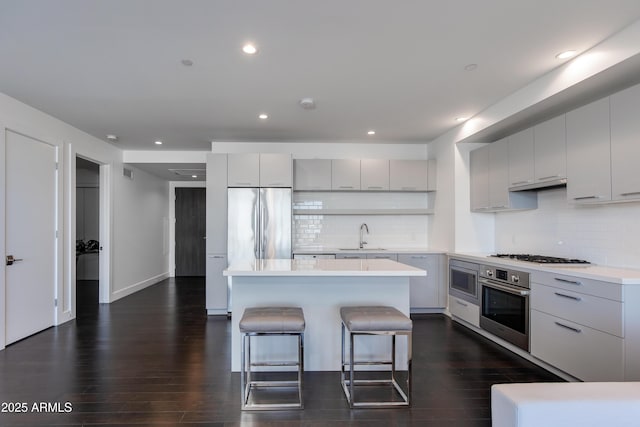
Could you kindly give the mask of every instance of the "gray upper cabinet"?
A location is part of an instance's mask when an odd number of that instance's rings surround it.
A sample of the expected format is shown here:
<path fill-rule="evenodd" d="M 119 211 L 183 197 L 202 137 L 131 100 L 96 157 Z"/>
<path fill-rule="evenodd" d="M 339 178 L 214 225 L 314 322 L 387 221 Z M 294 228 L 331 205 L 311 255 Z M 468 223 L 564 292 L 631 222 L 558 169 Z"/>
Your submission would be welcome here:
<path fill-rule="evenodd" d="M 419 160 L 390 160 L 390 191 L 435 191 L 435 161 Z"/>
<path fill-rule="evenodd" d="M 566 182 L 566 140 L 566 131 L 565 114 L 559 116 L 534 126 L 535 168 L 534 182 L 539 186 L 542 184 L 549 185 L 553 185 Z"/>
<path fill-rule="evenodd" d="M 508 173 L 508 138 L 504 138 L 489 145 L 489 204 L 492 209 L 505 209 L 509 208 Z"/>
<path fill-rule="evenodd" d="M 509 137 L 508 146 L 508 152 L 509 188 L 529 185 L 534 183 L 534 135 L 533 128 L 528 128 Z"/>
<path fill-rule="evenodd" d="M 290 154 L 280 154 L 262 153 L 260 156 L 260 187 L 283 187 L 288 188 L 292 187 L 292 160 Z"/>
<path fill-rule="evenodd" d="M 258 187 L 260 184 L 260 155 L 256 153 L 235 153 L 231 154 L 228 154 L 228 187 Z"/>
<path fill-rule="evenodd" d="M 537 208 L 537 194 L 530 192 L 509 192 L 509 165 L 508 138 L 504 138 L 488 145 L 475 150 L 470 153 L 470 162 L 471 210 L 479 212 L 492 212 L 509 210 L 532 209 Z"/>
<path fill-rule="evenodd" d="M 331 191 L 331 160 L 327 159 L 296 159 L 294 162 L 294 190 L 303 191 Z"/>
<path fill-rule="evenodd" d="M 373 191 L 389 191 L 389 160 L 379 159 L 362 159 L 360 162 L 360 184 L 362 190 Z"/>
<path fill-rule="evenodd" d="M 233 153 L 228 155 L 228 187 L 292 187 L 292 173 L 291 154 L 251 153 Z"/>
<path fill-rule="evenodd" d="M 638 162 L 640 158 L 640 85 L 638 85 L 610 96 L 611 120 L 611 159 L 612 199 L 616 201 L 640 199 L 640 174 L 638 170 Z"/>
<path fill-rule="evenodd" d="M 567 197 L 569 202 L 576 203 L 601 203 L 611 200 L 611 165 L 610 120 L 609 96 L 581 107 L 566 114 L 567 150 Z"/>
<path fill-rule="evenodd" d="M 509 138 L 509 189 L 513 191 L 534 189 L 558 185 L 566 183 L 566 139 L 565 114 L 557 117 L 512 135 Z"/>
<path fill-rule="evenodd" d="M 361 189 L 360 180 L 360 159 L 335 159 L 331 160 L 332 164 L 332 184 L 331 186 L 332 190 L 341 190 L 348 191 L 359 190 Z"/>

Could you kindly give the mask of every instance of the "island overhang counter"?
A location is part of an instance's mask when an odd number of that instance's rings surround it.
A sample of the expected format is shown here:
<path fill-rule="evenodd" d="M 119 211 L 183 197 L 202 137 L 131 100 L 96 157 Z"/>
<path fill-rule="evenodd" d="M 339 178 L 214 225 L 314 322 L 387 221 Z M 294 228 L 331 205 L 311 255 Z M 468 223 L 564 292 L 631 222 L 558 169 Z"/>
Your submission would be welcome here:
<path fill-rule="evenodd" d="M 232 371 L 240 371 L 240 350 L 241 336 L 238 325 L 245 308 L 261 306 L 297 306 L 303 309 L 306 322 L 304 343 L 305 351 L 304 363 L 306 371 L 339 371 L 341 367 L 341 323 L 339 309 L 344 306 L 382 305 L 395 307 L 408 316 L 410 311 L 410 293 L 409 278 L 413 276 L 425 276 L 427 271 L 386 259 L 273 259 L 239 262 L 229 265 L 223 274 L 231 278 L 232 346 Z M 285 337 L 271 337 L 261 340 L 252 357 L 256 360 L 287 360 L 297 353 L 295 343 Z M 361 357 L 375 359 L 390 351 L 389 340 L 382 337 L 357 337 L 362 341 L 357 344 Z M 406 360 L 407 347 L 405 342 L 399 341 L 398 346 L 398 360 Z"/>

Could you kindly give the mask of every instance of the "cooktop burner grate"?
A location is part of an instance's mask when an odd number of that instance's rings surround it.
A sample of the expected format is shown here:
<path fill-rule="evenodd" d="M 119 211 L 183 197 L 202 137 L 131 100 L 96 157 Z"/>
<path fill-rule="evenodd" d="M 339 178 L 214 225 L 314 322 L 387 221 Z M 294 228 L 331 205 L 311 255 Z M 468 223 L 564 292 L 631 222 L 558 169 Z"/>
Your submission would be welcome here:
<path fill-rule="evenodd" d="M 543 264 L 590 264 L 590 262 L 583 260 L 558 257 L 545 256 L 541 255 L 523 254 L 498 254 L 490 256 L 501 258 L 507 258 L 522 261 Z"/>

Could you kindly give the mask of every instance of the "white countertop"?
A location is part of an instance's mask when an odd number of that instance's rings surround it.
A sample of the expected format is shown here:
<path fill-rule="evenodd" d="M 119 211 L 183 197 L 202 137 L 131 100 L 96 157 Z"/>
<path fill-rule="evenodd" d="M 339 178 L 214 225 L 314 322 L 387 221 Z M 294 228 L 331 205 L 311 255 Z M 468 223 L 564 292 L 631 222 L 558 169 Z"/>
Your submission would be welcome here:
<path fill-rule="evenodd" d="M 235 263 L 231 265 L 223 272 L 224 276 L 343 276 L 378 276 L 393 277 L 426 276 L 427 271 L 386 259 L 313 259 L 309 260 L 291 259 L 272 259 L 270 260 L 253 260 Z"/>
<path fill-rule="evenodd" d="M 321 254 L 344 253 L 396 253 L 419 254 L 445 254 L 447 251 L 429 249 L 422 247 L 416 247 L 410 248 L 406 247 L 396 248 L 388 247 L 390 248 L 384 248 L 366 247 L 362 249 L 356 248 L 342 248 L 323 246 L 311 246 L 309 247 L 302 247 L 294 248 L 293 253 L 296 254 Z"/>
<path fill-rule="evenodd" d="M 448 253 L 449 256 L 458 259 L 467 260 L 471 262 L 508 266 L 528 271 L 541 271 L 609 282 L 619 284 L 632 285 L 636 285 L 640 284 L 640 270 L 636 269 L 595 265 L 556 266 L 545 264 L 540 264 L 501 258 L 492 257 L 486 254 L 468 253 Z"/>

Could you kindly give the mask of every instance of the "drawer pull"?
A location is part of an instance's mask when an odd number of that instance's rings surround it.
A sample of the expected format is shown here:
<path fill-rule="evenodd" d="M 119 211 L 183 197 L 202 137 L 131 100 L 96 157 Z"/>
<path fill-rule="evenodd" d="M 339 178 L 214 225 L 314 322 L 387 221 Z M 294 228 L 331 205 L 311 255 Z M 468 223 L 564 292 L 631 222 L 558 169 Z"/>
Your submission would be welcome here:
<path fill-rule="evenodd" d="M 576 333 L 580 333 L 582 332 L 581 329 L 572 327 L 567 325 L 565 325 L 556 321 L 555 324 L 561 327 L 572 331 Z"/>
<path fill-rule="evenodd" d="M 468 307 L 468 304 L 462 302 L 458 300 L 456 300 L 456 303 L 465 307 Z"/>
<path fill-rule="evenodd" d="M 626 193 L 622 193 L 619 195 L 624 196 L 629 196 L 640 195 L 640 192 L 628 192 Z"/>
<path fill-rule="evenodd" d="M 584 200 L 597 199 L 599 199 L 603 197 L 596 195 L 591 196 L 575 197 L 572 199 L 578 201 L 580 200 Z"/>
<path fill-rule="evenodd" d="M 401 187 L 402 190 L 415 190 L 418 188 L 416 187 Z"/>
<path fill-rule="evenodd" d="M 416 256 L 418 255 L 414 256 L 411 256 L 412 259 L 425 259 L 428 257 L 425 255 Z"/>
<path fill-rule="evenodd" d="M 555 295 L 565 298 L 577 301 L 581 301 L 582 299 L 582 298 L 555 292 Z"/>
<path fill-rule="evenodd" d="M 341 186 L 343 185 L 339 186 L 338 188 L 343 189 L 352 189 L 355 187 L 351 186 Z"/>
<path fill-rule="evenodd" d="M 555 277 L 557 278 L 553 278 L 557 281 L 565 283 L 572 284 L 580 286 L 582 285 L 582 283 L 578 281 L 574 281 L 560 278 Z"/>

